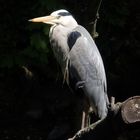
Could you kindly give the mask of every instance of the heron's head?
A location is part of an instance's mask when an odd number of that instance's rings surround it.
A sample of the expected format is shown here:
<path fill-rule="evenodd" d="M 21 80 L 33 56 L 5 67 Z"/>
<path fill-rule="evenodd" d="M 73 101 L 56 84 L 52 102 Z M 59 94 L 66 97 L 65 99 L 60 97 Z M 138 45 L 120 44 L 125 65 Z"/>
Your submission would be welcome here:
<path fill-rule="evenodd" d="M 48 16 L 46 16 L 34 18 L 28 21 L 35 22 L 40 22 L 53 25 L 60 25 L 64 26 L 75 27 L 77 26 L 77 22 L 76 21 L 70 13 L 66 10 L 60 9 L 62 10 L 55 11 Z"/>

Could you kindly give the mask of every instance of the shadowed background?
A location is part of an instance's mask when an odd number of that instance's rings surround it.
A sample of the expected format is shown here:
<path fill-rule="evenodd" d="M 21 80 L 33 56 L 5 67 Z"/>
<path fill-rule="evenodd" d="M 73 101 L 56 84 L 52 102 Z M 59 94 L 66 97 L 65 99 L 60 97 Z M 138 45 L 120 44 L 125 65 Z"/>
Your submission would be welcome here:
<path fill-rule="evenodd" d="M 78 108 L 77 102 L 78 98 L 75 94 L 71 93 L 66 85 L 62 85 L 63 78 L 61 74 L 60 69 L 55 60 L 52 53 L 48 38 L 49 26 L 42 24 L 32 24 L 27 21 L 29 19 L 50 14 L 52 11 L 60 9 L 66 9 L 72 13 L 75 19 L 91 33 L 93 30 L 93 23 L 95 19 L 96 12 L 98 5 L 98 0 L 37 0 L 24 1 L 10 0 L 8 1 L 0 0 L 0 68 L 0 135 L 1 139 L 51 139 L 56 139 L 60 138 L 63 139 L 73 134 L 76 130 L 76 126 L 75 121 L 78 116 L 77 108 Z M 99 33 L 99 37 L 95 39 L 97 45 L 103 58 L 107 76 L 108 86 L 108 92 L 109 96 L 115 96 L 117 101 L 122 101 L 131 96 L 139 95 L 140 91 L 139 81 L 140 77 L 139 71 L 140 59 L 140 18 L 139 1 L 136 0 L 128 2 L 127 0 L 103 0 L 99 11 L 100 17 L 97 24 L 97 32 Z"/>

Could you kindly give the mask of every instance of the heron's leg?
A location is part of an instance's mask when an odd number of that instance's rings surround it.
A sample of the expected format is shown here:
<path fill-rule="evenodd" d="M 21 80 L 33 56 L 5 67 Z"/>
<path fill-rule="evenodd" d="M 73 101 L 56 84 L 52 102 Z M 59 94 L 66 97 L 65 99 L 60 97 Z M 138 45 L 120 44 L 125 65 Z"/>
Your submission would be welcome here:
<path fill-rule="evenodd" d="M 92 122 L 91 115 L 93 113 L 93 109 L 90 105 L 89 107 L 88 116 L 88 125 L 89 127 Z"/>
<path fill-rule="evenodd" d="M 85 100 L 84 103 L 84 109 L 82 113 L 82 118 L 81 129 L 85 129 L 84 128 L 89 126 L 89 119 L 90 121 L 89 116 L 89 110 L 90 106 L 87 100 Z"/>
<path fill-rule="evenodd" d="M 85 122 L 86 114 L 84 110 L 82 113 L 82 118 L 81 129 L 83 129 L 85 125 Z"/>
<path fill-rule="evenodd" d="M 89 126 L 89 119 L 90 121 L 88 112 L 84 111 L 82 113 L 82 118 L 81 129 L 85 129 L 84 128 Z"/>

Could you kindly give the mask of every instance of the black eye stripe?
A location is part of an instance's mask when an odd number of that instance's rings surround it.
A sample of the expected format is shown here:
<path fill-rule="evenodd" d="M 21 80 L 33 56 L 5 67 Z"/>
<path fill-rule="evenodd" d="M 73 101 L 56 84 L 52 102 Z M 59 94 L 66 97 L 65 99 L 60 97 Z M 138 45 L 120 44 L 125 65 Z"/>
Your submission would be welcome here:
<path fill-rule="evenodd" d="M 58 15 L 63 16 L 69 16 L 72 15 L 68 12 L 59 12 Z"/>

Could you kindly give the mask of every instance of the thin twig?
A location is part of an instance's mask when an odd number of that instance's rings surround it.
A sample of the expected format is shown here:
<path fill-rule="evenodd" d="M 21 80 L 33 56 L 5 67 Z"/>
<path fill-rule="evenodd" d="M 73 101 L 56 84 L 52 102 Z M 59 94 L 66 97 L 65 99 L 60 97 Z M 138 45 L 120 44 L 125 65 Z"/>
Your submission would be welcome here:
<path fill-rule="evenodd" d="M 98 5 L 96 14 L 94 23 L 93 27 L 93 31 L 92 34 L 94 39 L 98 37 L 100 35 L 96 32 L 96 28 L 97 22 L 99 18 L 99 11 L 102 1 L 103 0 L 100 0 L 99 5 Z"/>

